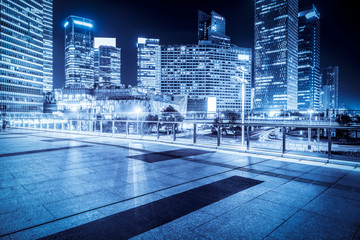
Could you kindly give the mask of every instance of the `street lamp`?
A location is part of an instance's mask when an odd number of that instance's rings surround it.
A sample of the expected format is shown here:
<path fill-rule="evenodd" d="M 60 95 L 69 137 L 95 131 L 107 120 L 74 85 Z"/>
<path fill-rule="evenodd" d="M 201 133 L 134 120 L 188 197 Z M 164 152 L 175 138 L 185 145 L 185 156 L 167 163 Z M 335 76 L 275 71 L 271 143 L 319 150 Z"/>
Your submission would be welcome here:
<path fill-rule="evenodd" d="M 242 123 L 242 134 L 241 145 L 244 145 L 244 139 L 245 125 L 244 127 L 245 119 L 245 84 L 247 84 L 248 83 L 246 79 L 245 78 L 245 73 L 248 71 L 242 66 L 238 67 L 236 67 L 236 71 L 237 70 L 242 73 L 242 75 L 241 77 L 237 76 L 235 77 L 237 81 L 241 83 L 242 85 Z"/>
<path fill-rule="evenodd" d="M 141 112 L 141 108 L 137 107 L 135 110 L 135 111 L 137 115 L 137 134 L 138 136 L 139 122 L 139 113 Z"/>
<path fill-rule="evenodd" d="M 308 149 L 310 149 L 311 145 L 311 127 L 309 127 L 308 130 Z M 309 116 L 309 126 L 311 126 L 312 122 L 312 115 L 314 112 L 314 110 L 310 109 L 308 110 Z"/>
<path fill-rule="evenodd" d="M 312 115 L 315 111 L 311 109 L 308 110 L 309 116 L 309 122 L 311 126 L 312 120 Z"/>

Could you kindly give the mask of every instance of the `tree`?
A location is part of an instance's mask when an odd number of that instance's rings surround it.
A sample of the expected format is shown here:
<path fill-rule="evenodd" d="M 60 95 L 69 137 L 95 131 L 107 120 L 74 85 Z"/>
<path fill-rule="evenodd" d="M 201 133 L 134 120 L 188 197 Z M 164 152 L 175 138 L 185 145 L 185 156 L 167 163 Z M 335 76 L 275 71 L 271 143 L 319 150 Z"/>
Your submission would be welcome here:
<path fill-rule="evenodd" d="M 211 130 L 213 134 L 217 134 L 218 125 L 221 123 L 225 123 L 226 120 L 228 124 L 229 122 L 229 126 L 223 125 L 221 125 L 221 131 L 222 135 L 229 135 L 228 132 L 229 131 L 233 132 L 232 133 L 232 135 L 240 134 L 241 132 L 241 125 L 235 125 L 236 122 L 241 119 L 241 117 L 239 113 L 233 111 L 227 110 L 222 113 L 223 117 L 218 117 L 214 119 L 213 125 Z"/>
<path fill-rule="evenodd" d="M 157 115 L 153 115 L 149 114 L 150 115 L 147 115 L 145 119 L 144 128 L 147 133 L 150 133 L 152 131 L 153 127 L 157 125 L 157 123 L 156 123 L 159 119 Z"/>
<path fill-rule="evenodd" d="M 345 125 L 349 125 L 352 121 L 349 115 L 345 114 L 339 114 L 341 115 L 337 115 L 336 121 L 339 125 L 343 126 Z"/>
<path fill-rule="evenodd" d="M 353 122 L 357 124 L 360 124 L 360 116 L 359 115 L 355 115 L 357 116 L 354 116 L 354 121 Z"/>
<path fill-rule="evenodd" d="M 181 122 L 185 119 L 184 118 L 173 106 L 169 105 L 169 106 L 165 108 L 162 112 L 161 116 L 160 121 L 174 122 Z M 164 123 L 166 124 L 161 124 L 161 127 L 165 127 L 168 133 L 172 128 L 173 127 L 173 123 Z M 178 128 L 178 123 L 175 123 L 175 132 Z"/>

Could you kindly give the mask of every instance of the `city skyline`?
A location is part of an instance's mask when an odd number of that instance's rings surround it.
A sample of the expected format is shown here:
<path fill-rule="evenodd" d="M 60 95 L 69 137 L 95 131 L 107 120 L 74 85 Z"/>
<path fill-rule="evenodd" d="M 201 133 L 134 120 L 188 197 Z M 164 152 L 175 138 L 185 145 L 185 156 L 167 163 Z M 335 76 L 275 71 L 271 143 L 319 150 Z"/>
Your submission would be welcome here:
<path fill-rule="evenodd" d="M 227 19 L 227 35 L 231 36 L 234 44 L 244 47 L 254 48 L 254 38 L 253 1 L 240 1 L 232 4 L 232 8 L 228 7 L 231 2 L 227 1 L 221 3 L 200 1 L 190 4 L 176 2 L 167 4 L 161 1 L 151 4 L 147 2 L 121 3 L 110 1 L 105 4 L 95 0 L 89 1 L 76 0 L 68 1 L 54 2 L 54 56 L 55 60 L 54 71 L 54 87 L 60 88 L 64 85 L 63 49 L 64 19 L 71 14 L 92 18 L 95 23 L 95 36 L 116 37 L 118 47 L 122 48 L 122 83 L 136 85 L 136 68 L 137 54 L 136 43 L 138 37 L 144 37 L 161 38 L 162 44 L 189 44 L 197 42 L 197 14 L 198 10 L 209 12 L 213 9 Z M 333 1 L 313 0 L 299 1 L 299 11 L 311 8 L 312 4 L 316 5 L 322 17 L 321 22 L 321 68 L 331 65 L 340 65 L 340 102 L 345 102 L 345 107 L 352 108 L 360 108 L 360 97 L 356 96 L 360 85 L 356 83 L 357 69 L 355 60 L 359 49 L 354 48 L 356 39 L 349 38 L 357 28 L 355 19 L 354 10 L 346 8 L 346 4 Z M 341 10 L 348 10 L 347 14 L 341 14 Z M 177 9 L 177 11 L 170 10 Z"/>

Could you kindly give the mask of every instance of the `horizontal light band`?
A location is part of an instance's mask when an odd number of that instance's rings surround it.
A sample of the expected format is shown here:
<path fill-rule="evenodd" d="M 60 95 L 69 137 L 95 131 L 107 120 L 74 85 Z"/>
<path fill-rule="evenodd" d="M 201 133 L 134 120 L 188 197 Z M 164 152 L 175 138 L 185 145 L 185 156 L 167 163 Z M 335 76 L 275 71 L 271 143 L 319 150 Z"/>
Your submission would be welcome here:
<path fill-rule="evenodd" d="M 94 26 L 90 23 L 84 22 L 76 20 L 74 20 L 74 24 L 85 26 L 91 28 Z"/>

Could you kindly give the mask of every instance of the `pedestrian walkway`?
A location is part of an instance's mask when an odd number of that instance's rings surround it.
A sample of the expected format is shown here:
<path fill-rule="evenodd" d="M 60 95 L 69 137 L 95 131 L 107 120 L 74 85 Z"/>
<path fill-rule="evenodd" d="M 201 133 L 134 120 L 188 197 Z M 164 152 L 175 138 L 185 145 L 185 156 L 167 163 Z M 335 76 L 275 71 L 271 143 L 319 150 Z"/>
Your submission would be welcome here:
<path fill-rule="evenodd" d="M 353 166 L 330 164 L 256 154 L 241 153 L 145 141 L 49 132 L 11 129 L 0 133 L 0 239 L 134 239 L 360 239 L 360 169 Z"/>

